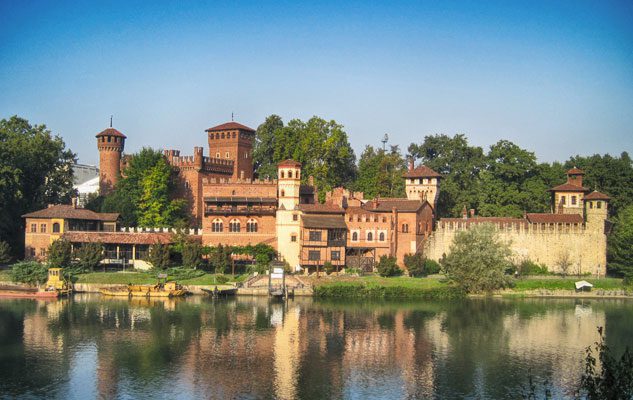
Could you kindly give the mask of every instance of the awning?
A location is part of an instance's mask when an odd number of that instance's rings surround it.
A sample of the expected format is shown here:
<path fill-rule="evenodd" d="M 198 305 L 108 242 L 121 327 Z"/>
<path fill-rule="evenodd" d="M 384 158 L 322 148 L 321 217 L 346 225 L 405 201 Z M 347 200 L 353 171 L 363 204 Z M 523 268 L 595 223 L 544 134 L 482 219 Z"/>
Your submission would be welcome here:
<path fill-rule="evenodd" d="M 579 281 L 575 282 L 576 291 L 577 290 L 585 289 L 585 288 L 590 290 L 593 286 L 592 284 L 586 281 L 582 280 L 583 281 Z"/>

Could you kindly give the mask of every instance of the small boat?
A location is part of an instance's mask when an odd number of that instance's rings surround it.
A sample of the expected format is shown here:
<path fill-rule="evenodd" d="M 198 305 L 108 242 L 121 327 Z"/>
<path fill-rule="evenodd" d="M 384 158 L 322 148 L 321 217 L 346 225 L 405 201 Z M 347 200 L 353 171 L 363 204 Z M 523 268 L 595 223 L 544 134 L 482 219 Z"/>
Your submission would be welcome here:
<path fill-rule="evenodd" d="M 136 285 L 130 284 L 126 287 L 117 288 L 101 289 L 100 291 L 103 295 L 125 297 L 177 297 L 186 295 L 188 292 L 183 286 L 178 284 L 175 282 L 166 282 L 162 283 L 160 282 L 155 285 Z"/>
<path fill-rule="evenodd" d="M 69 295 L 72 291 L 71 285 L 63 278 L 63 268 L 50 268 L 48 271 L 48 279 L 44 287 L 26 287 L 14 285 L 0 286 L 0 297 L 24 298 L 47 299 L 55 299 L 59 297 Z"/>
<path fill-rule="evenodd" d="M 216 285 L 213 290 L 205 288 L 201 288 L 202 291 L 209 295 L 213 297 L 225 296 L 234 295 L 237 293 L 237 288 L 233 287 L 229 288 L 218 289 Z"/>

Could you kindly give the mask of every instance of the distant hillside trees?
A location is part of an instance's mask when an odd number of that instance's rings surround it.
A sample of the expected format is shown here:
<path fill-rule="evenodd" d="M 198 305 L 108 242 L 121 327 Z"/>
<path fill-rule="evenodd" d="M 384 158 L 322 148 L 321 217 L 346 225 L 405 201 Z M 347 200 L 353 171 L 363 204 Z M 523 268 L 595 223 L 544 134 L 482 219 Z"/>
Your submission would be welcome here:
<path fill-rule="evenodd" d="M 122 172 L 123 177 L 118 181 L 113 192 L 104 197 L 93 200 L 87 207 L 104 212 L 116 212 L 121 214 L 121 223 L 126 226 L 168 227 L 180 224 L 189 219 L 186 200 L 177 197 L 177 172 L 168 163 L 164 156 L 160 151 L 144 147 L 141 151 L 131 156 L 128 160 L 126 168 Z"/>
<path fill-rule="evenodd" d="M 313 176 L 320 195 L 324 197 L 325 192 L 337 186 L 350 186 L 356 178 L 356 158 L 343 126 L 332 120 L 328 121 L 315 116 L 305 122 L 298 119 L 292 119 L 286 126 L 278 115 L 271 115 L 257 129 L 253 155 L 256 175 L 260 178 L 276 178 L 277 168 L 277 163 L 286 159 L 292 159 L 302 163 L 302 180 L 306 182 L 309 176 Z"/>
<path fill-rule="evenodd" d="M 75 161 L 75 154 L 66 147 L 64 142 L 59 136 L 55 136 L 43 125 L 32 125 L 25 119 L 15 116 L 0 120 L 0 211 L 0 241 L 7 241 L 15 256 L 24 255 L 24 231 L 22 214 L 43 208 L 50 203 L 69 203 L 74 192 L 72 180 L 73 176 L 72 166 Z"/>

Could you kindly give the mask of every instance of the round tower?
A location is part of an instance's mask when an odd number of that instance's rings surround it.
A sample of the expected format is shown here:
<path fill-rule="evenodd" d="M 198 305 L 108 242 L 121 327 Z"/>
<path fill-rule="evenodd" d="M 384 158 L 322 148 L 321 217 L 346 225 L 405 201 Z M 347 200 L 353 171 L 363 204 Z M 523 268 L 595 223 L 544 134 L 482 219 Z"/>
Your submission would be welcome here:
<path fill-rule="evenodd" d="M 124 147 L 126 136 L 114 128 L 110 127 L 96 135 L 98 150 L 100 155 L 99 170 L 100 174 L 99 191 L 101 195 L 106 195 L 113 190 L 120 176 L 121 157 Z"/>

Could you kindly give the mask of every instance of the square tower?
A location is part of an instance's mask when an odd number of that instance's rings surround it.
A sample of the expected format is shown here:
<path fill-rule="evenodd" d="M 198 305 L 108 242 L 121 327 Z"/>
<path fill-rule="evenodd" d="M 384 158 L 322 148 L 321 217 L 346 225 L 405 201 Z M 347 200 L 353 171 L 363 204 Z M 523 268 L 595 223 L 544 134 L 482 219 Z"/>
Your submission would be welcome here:
<path fill-rule="evenodd" d="M 584 197 L 589 191 L 589 189 L 582 186 L 582 178 L 585 172 L 575 167 L 567 171 L 567 182 L 551 189 L 553 200 L 553 212 L 559 214 L 578 214 L 583 215 L 584 211 L 584 207 L 583 203 Z"/>
<path fill-rule="evenodd" d="M 442 176 L 427 166 L 421 165 L 414 169 L 414 161 L 410 159 L 408 170 L 404 175 L 405 181 L 405 188 L 408 200 L 413 200 L 428 201 L 434 209 L 439 195 L 439 183 Z"/>
<path fill-rule="evenodd" d="M 209 148 L 209 157 L 213 159 L 234 160 L 234 166 L 232 178 L 235 180 L 239 178 L 249 179 L 253 179 L 253 172 L 252 149 L 256 131 L 244 125 L 234 122 L 229 122 L 207 129 Z"/>

